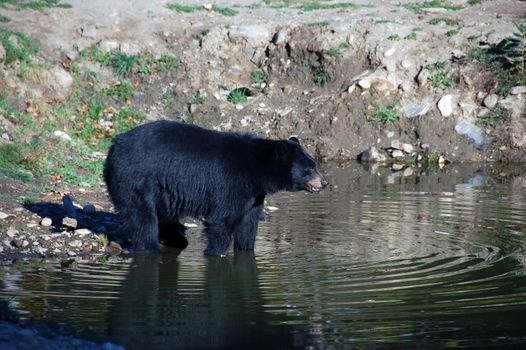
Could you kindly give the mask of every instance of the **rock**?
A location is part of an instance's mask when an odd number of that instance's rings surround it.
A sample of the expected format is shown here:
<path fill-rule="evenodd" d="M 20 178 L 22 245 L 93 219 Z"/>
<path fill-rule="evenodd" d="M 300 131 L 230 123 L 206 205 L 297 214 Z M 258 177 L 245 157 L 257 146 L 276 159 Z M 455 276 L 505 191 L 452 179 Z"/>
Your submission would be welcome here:
<path fill-rule="evenodd" d="M 412 176 L 414 172 L 413 168 L 411 167 L 407 167 L 403 172 L 402 176 L 407 177 Z"/>
<path fill-rule="evenodd" d="M 410 154 L 412 153 L 414 149 L 412 145 L 411 144 L 403 143 L 402 143 L 397 140 L 392 140 L 391 143 L 391 147 L 396 149 L 404 151 L 406 153 Z"/>
<path fill-rule="evenodd" d="M 412 118 L 425 115 L 429 110 L 431 104 L 427 102 L 425 102 L 419 105 L 412 105 L 404 107 L 404 112 L 407 118 Z"/>
<path fill-rule="evenodd" d="M 119 44 L 117 41 L 113 40 L 104 40 L 99 43 L 99 47 L 102 52 L 107 53 L 111 51 L 114 51 L 119 49 Z"/>
<path fill-rule="evenodd" d="M 351 78 L 351 83 L 357 82 L 358 81 L 370 74 L 370 71 L 368 70 L 366 70 L 356 75 Z"/>
<path fill-rule="evenodd" d="M 265 46 L 271 39 L 271 33 L 268 27 L 263 25 L 242 25 L 238 27 L 229 31 L 228 35 L 231 41 L 233 42 L 248 41 L 251 45 L 256 46 Z"/>
<path fill-rule="evenodd" d="M 392 153 L 393 154 L 391 154 L 393 158 L 401 158 L 405 156 L 404 152 L 400 151 L 402 150 L 395 149 Z"/>
<path fill-rule="evenodd" d="M 52 219 L 48 217 L 44 217 L 40 222 L 40 225 L 44 227 L 50 227 L 52 224 Z"/>
<path fill-rule="evenodd" d="M 407 70 L 408 69 L 409 69 L 413 66 L 413 62 L 409 59 L 403 59 L 400 63 L 401 67 Z"/>
<path fill-rule="evenodd" d="M 476 126 L 470 122 L 466 121 L 459 121 L 455 126 L 455 131 L 459 134 L 466 138 L 476 149 L 482 150 L 486 148 L 488 142 L 487 137 L 483 130 Z"/>
<path fill-rule="evenodd" d="M 89 203 L 85 205 L 84 205 L 83 209 L 82 209 L 84 213 L 88 214 L 92 214 L 96 213 L 96 209 L 94 205 Z"/>
<path fill-rule="evenodd" d="M 65 217 L 62 221 L 62 226 L 66 228 L 67 229 L 76 229 L 76 228 L 78 224 L 77 220 L 74 218 L 69 217 Z"/>
<path fill-rule="evenodd" d="M 106 246 L 105 251 L 108 253 L 112 255 L 117 255 L 121 253 L 122 252 L 122 248 L 120 244 L 114 241 L 112 241 Z"/>
<path fill-rule="evenodd" d="M 80 29 L 81 35 L 83 37 L 89 39 L 95 39 L 97 35 L 97 28 L 94 24 L 90 24 L 85 26 Z"/>
<path fill-rule="evenodd" d="M 126 42 L 119 44 L 119 50 L 123 53 L 129 56 L 134 56 L 139 55 L 141 51 L 141 47 L 138 45 L 134 43 Z"/>
<path fill-rule="evenodd" d="M 72 90 L 73 80 L 74 80 L 70 73 L 65 70 L 61 67 L 55 66 L 48 71 L 44 73 L 44 78 L 46 81 L 46 86 L 52 90 L 55 94 L 56 98 L 62 99 L 66 98 L 70 94 Z"/>
<path fill-rule="evenodd" d="M 396 49 L 395 48 L 391 48 L 387 50 L 384 53 L 384 57 L 389 57 L 393 55 L 396 51 Z"/>
<path fill-rule="evenodd" d="M 405 92 L 408 92 L 412 90 L 413 86 L 409 81 L 403 81 L 399 86 L 400 89 Z"/>
<path fill-rule="evenodd" d="M 387 156 L 383 153 L 379 151 L 376 147 L 372 146 L 366 150 L 361 153 L 358 157 L 359 160 L 363 162 L 369 162 L 373 163 L 378 162 L 386 162 L 387 160 Z"/>
<path fill-rule="evenodd" d="M 427 84 L 428 77 L 428 73 L 424 66 L 422 66 L 418 74 L 417 75 L 416 80 L 419 86 L 421 87 L 425 87 Z"/>
<path fill-rule="evenodd" d="M 286 33 L 282 31 L 280 31 L 276 33 L 273 38 L 272 41 L 275 45 L 279 45 L 285 42 L 286 37 Z"/>
<path fill-rule="evenodd" d="M 18 236 L 19 231 L 13 228 L 9 228 L 6 233 L 6 235 L 10 238 L 12 238 L 16 236 L 17 234 Z"/>
<path fill-rule="evenodd" d="M 59 130 L 56 130 L 53 134 L 56 139 L 66 142 L 69 142 L 74 143 L 73 139 L 68 135 L 64 132 Z"/>
<path fill-rule="evenodd" d="M 511 94 L 513 95 L 522 94 L 526 94 L 526 86 L 516 86 L 511 89 Z"/>
<path fill-rule="evenodd" d="M 446 117 L 451 115 L 453 111 L 452 102 L 452 95 L 445 95 L 438 101 L 437 106 L 440 112 L 443 117 Z"/>
<path fill-rule="evenodd" d="M 392 170 L 397 171 L 399 171 L 403 169 L 404 167 L 404 165 L 398 164 L 396 163 L 392 165 Z"/>
<path fill-rule="evenodd" d="M 483 100 L 483 105 L 488 108 L 492 108 L 495 107 L 498 101 L 498 96 L 495 94 L 488 94 Z"/>
<path fill-rule="evenodd" d="M 70 242 L 67 244 L 71 247 L 76 248 L 80 248 L 82 246 L 82 242 L 79 240 L 74 240 Z"/>
<path fill-rule="evenodd" d="M 358 85 L 363 89 L 368 89 L 372 87 L 374 85 L 378 90 L 382 91 L 386 90 L 393 91 L 397 89 L 397 84 L 383 77 L 377 76 L 370 76 L 362 79 L 358 82 Z"/>
<path fill-rule="evenodd" d="M 0 212 L 0 220 L 7 219 L 5 218 L 9 217 L 9 215 L 3 212 Z"/>
<path fill-rule="evenodd" d="M 460 103 L 459 106 L 460 106 L 462 110 L 465 115 L 469 115 L 473 113 L 475 109 L 475 106 L 471 104 L 465 103 Z"/>
<path fill-rule="evenodd" d="M 92 233 L 91 229 L 83 228 L 81 229 L 76 229 L 74 232 L 75 235 L 84 236 L 91 235 Z"/>

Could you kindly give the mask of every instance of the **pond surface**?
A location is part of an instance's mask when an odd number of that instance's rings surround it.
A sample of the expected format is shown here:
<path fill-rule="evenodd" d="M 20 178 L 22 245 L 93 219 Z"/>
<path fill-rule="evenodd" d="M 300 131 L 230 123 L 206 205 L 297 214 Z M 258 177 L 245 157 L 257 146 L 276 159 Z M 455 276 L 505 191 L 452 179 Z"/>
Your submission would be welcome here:
<path fill-rule="evenodd" d="M 325 170 L 332 187 L 319 195 L 282 193 L 269 198 L 269 204 L 281 208 L 261 223 L 255 253 L 232 254 L 226 258 L 204 258 L 202 229 L 190 230 L 189 247 L 181 253 L 143 254 L 117 258 L 84 260 L 66 268 L 58 261 L 22 260 L 6 267 L 0 286 L 2 313 L 10 312 L 25 320 L 41 321 L 59 327 L 63 333 L 124 345 L 127 349 L 234 348 L 257 348 L 280 349 L 315 347 L 373 347 L 421 348 L 502 346 L 506 348 L 526 346 L 526 174 L 520 169 L 498 170 L 475 165 L 448 168 L 424 174 L 409 171 L 392 173 L 387 169 L 366 169 L 358 164 L 343 168 L 333 167 Z"/>

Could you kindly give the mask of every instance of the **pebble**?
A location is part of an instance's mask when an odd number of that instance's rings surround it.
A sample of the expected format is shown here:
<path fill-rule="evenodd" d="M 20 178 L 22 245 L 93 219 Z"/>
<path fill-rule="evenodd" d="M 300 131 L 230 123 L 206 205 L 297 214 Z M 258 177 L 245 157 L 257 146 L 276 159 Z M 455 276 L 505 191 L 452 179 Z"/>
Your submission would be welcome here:
<path fill-rule="evenodd" d="M 79 240 L 73 240 L 68 243 L 69 246 L 75 248 L 80 248 L 82 246 L 82 242 Z"/>
<path fill-rule="evenodd" d="M 62 226 L 67 228 L 70 229 L 74 229 L 77 227 L 78 223 L 76 219 L 69 217 L 64 217 L 62 221 Z"/>
<path fill-rule="evenodd" d="M 48 227 L 52 225 L 52 219 L 48 217 L 45 217 L 41 220 L 40 225 L 44 227 Z"/>
<path fill-rule="evenodd" d="M 111 241 L 105 249 L 106 252 L 112 255 L 117 255 L 121 253 L 122 252 L 122 248 L 120 244 L 114 241 Z"/>
<path fill-rule="evenodd" d="M 64 132 L 59 130 L 57 130 L 54 132 L 54 136 L 58 139 L 62 141 L 69 142 L 73 142 L 72 138 Z"/>
<path fill-rule="evenodd" d="M 5 218 L 9 217 L 9 215 L 3 212 L 0 212 L 0 220 L 7 219 Z"/>
<path fill-rule="evenodd" d="M 384 57 L 389 57 L 393 55 L 396 51 L 396 49 L 395 48 L 391 48 L 387 50 L 384 53 Z"/>
<path fill-rule="evenodd" d="M 73 232 L 77 235 L 82 236 L 92 235 L 92 231 L 86 228 L 82 228 L 81 229 L 77 229 Z"/>
<path fill-rule="evenodd" d="M 378 90 L 382 91 L 384 90 L 388 90 L 393 91 L 397 89 L 397 84 L 383 77 L 377 76 L 370 76 L 362 79 L 358 82 L 358 85 L 363 89 L 367 89 L 371 88 L 372 85 L 375 85 Z"/>
<path fill-rule="evenodd" d="M 483 105 L 488 108 L 492 108 L 495 107 L 498 101 L 498 96 L 494 94 L 488 94 L 483 100 Z"/>
<path fill-rule="evenodd" d="M 361 153 L 359 159 L 364 162 L 385 162 L 388 158 L 375 147 L 373 146 L 366 150 Z"/>
<path fill-rule="evenodd" d="M 273 38 L 273 42 L 275 45 L 279 45 L 283 43 L 285 41 L 286 37 L 286 33 L 282 31 L 280 31 L 276 33 Z"/>
<path fill-rule="evenodd" d="M 183 225 L 187 228 L 194 228 L 198 227 L 198 225 L 194 223 L 184 223 Z"/>
<path fill-rule="evenodd" d="M 437 106 L 440 112 L 443 117 L 446 117 L 451 115 L 453 111 L 452 102 L 452 95 L 445 95 L 438 101 Z"/>
<path fill-rule="evenodd" d="M 394 150 L 392 153 L 392 157 L 395 158 L 401 158 L 405 156 L 404 154 L 405 153 L 400 150 Z"/>
<path fill-rule="evenodd" d="M 425 102 L 419 105 L 412 105 L 404 107 L 404 112 L 407 118 L 412 118 L 425 115 L 429 110 L 431 104 L 427 102 Z"/>
<path fill-rule="evenodd" d="M 10 238 L 12 238 L 16 236 L 19 232 L 18 230 L 11 228 L 9 228 L 6 233 L 6 235 Z"/>
<path fill-rule="evenodd" d="M 268 206 L 266 209 L 271 212 L 279 210 L 279 208 L 274 206 Z"/>
<path fill-rule="evenodd" d="M 46 255 L 46 254 L 48 250 L 46 248 L 42 247 L 38 246 L 40 247 L 36 247 L 34 250 L 37 254 L 44 255 L 42 256 Z"/>
<path fill-rule="evenodd" d="M 461 108 L 464 114 L 469 115 L 474 112 L 475 108 L 475 106 L 471 104 L 465 103 L 460 103 L 459 105 Z"/>
<path fill-rule="evenodd" d="M 526 94 L 526 86 L 516 86 L 511 89 L 511 94 L 513 95 L 522 94 Z"/>
<path fill-rule="evenodd" d="M 398 171 L 403 169 L 404 167 L 404 165 L 395 163 L 395 164 L 392 165 L 392 169 L 395 171 Z"/>
<path fill-rule="evenodd" d="M 407 167 L 403 172 L 403 174 L 401 174 L 405 177 L 408 177 L 413 175 L 414 171 L 412 167 Z"/>

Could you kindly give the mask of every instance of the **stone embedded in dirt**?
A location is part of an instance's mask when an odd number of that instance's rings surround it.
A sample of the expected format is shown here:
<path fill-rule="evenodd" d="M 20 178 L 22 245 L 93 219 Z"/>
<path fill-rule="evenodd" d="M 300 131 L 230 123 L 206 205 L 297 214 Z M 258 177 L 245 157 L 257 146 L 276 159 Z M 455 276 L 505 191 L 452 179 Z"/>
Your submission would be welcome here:
<path fill-rule="evenodd" d="M 232 42 L 248 41 L 251 45 L 256 46 L 265 46 L 271 39 L 271 33 L 268 26 L 262 25 L 242 25 L 229 31 L 228 36 Z"/>
<path fill-rule="evenodd" d="M 392 165 L 392 170 L 397 171 L 399 171 L 403 169 L 404 167 L 404 165 L 396 163 Z"/>
<path fill-rule="evenodd" d="M 495 107 L 498 101 L 498 96 L 495 94 L 488 94 L 483 100 L 483 105 L 488 108 L 492 108 Z"/>
<path fill-rule="evenodd" d="M 83 236 L 91 235 L 92 233 L 93 232 L 89 229 L 85 228 L 80 228 L 82 229 L 76 229 L 74 232 L 76 235 Z"/>
<path fill-rule="evenodd" d="M 141 48 L 138 44 L 133 43 L 129 42 L 124 42 L 119 45 L 119 51 L 129 56 L 134 56 L 139 55 L 142 49 Z"/>
<path fill-rule="evenodd" d="M 396 49 L 395 48 L 391 48 L 387 50 L 383 53 L 384 57 L 389 57 L 393 55 L 396 51 Z"/>
<path fill-rule="evenodd" d="M 412 145 L 410 145 L 412 144 L 402 143 L 398 140 L 392 140 L 391 143 L 391 148 L 401 150 L 406 153 L 410 154 L 412 153 L 414 149 Z"/>
<path fill-rule="evenodd" d="M 64 132 L 59 130 L 56 130 L 53 134 L 56 139 L 66 142 L 69 142 L 74 143 L 73 139 L 68 135 Z"/>
<path fill-rule="evenodd" d="M 94 24 L 90 24 L 85 26 L 80 29 L 81 36 L 88 39 L 95 39 L 97 35 L 97 28 Z"/>
<path fill-rule="evenodd" d="M 83 209 L 82 209 L 84 213 L 88 214 L 92 214 L 96 213 L 96 209 L 94 205 L 89 203 L 85 205 L 84 205 Z"/>
<path fill-rule="evenodd" d="M 361 88 L 365 89 L 369 89 L 370 88 L 374 85 L 379 91 L 384 91 L 386 90 L 393 91 L 397 89 L 397 84 L 394 82 L 386 78 L 378 76 L 370 76 L 362 79 L 358 82 L 358 84 Z"/>
<path fill-rule="evenodd" d="M 279 45 L 285 42 L 286 37 L 286 33 L 284 31 L 280 31 L 276 33 L 273 38 L 272 41 L 275 45 Z"/>
<path fill-rule="evenodd" d="M 399 86 L 400 90 L 405 91 L 403 92 L 408 92 L 412 90 L 413 86 L 410 81 L 403 81 Z"/>
<path fill-rule="evenodd" d="M 70 94 L 72 90 L 73 80 L 74 80 L 70 73 L 61 67 L 56 66 L 47 71 L 43 73 L 46 85 L 49 88 L 54 92 L 55 98 L 62 99 L 66 98 Z"/>
<path fill-rule="evenodd" d="M 7 219 L 5 218 L 9 217 L 9 215 L 3 212 L 0 212 L 0 220 Z"/>
<path fill-rule="evenodd" d="M 426 70 L 424 66 L 422 66 L 418 74 L 417 75 L 416 80 L 419 86 L 421 87 L 425 87 L 427 84 L 428 77 L 428 73 L 427 68 Z"/>
<path fill-rule="evenodd" d="M 80 248 L 82 246 L 82 242 L 79 240 L 73 240 L 68 243 L 69 246 L 75 248 Z"/>
<path fill-rule="evenodd" d="M 427 102 L 425 102 L 417 106 L 412 105 L 404 107 L 404 112 L 407 118 L 412 118 L 425 115 L 429 110 L 431 104 Z"/>
<path fill-rule="evenodd" d="M 114 50 L 118 50 L 119 48 L 119 44 L 117 41 L 113 40 L 104 40 L 99 43 L 99 47 L 102 52 L 107 53 Z"/>
<path fill-rule="evenodd" d="M 52 225 L 52 219 L 48 217 L 44 217 L 40 222 L 40 225 L 44 227 L 48 227 Z"/>
<path fill-rule="evenodd" d="M 513 95 L 522 94 L 526 94 L 526 86 L 516 86 L 511 89 L 511 94 Z"/>
<path fill-rule="evenodd" d="M 78 224 L 77 220 L 74 218 L 69 217 L 65 217 L 62 221 L 62 226 L 66 228 L 67 229 L 76 229 L 76 228 Z"/>
<path fill-rule="evenodd" d="M 402 150 L 395 149 L 391 154 L 393 158 L 401 158 L 405 156 L 404 152 L 400 151 Z"/>
<path fill-rule="evenodd" d="M 377 162 L 381 163 L 387 161 L 387 157 L 385 153 L 378 150 L 376 147 L 372 146 L 366 150 L 361 153 L 358 157 L 359 160 L 365 162 L 369 162 L 373 163 Z"/>
<path fill-rule="evenodd" d="M 18 236 L 19 231 L 13 228 L 9 228 L 6 233 L 6 235 L 10 238 L 12 238 L 16 236 L 17 234 Z"/>
<path fill-rule="evenodd" d="M 459 106 L 460 106 L 462 110 L 465 115 L 469 115 L 473 113 L 475 109 L 475 106 L 471 104 L 465 103 L 460 103 Z"/>
<path fill-rule="evenodd" d="M 452 99 L 452 95 L 445 95 L 438 101 L 437 106 L 442 116 L 445 117 L 450 116 L 453 112 Z"/>
<path fill-rule="evenodd" d="M 112 255 L 117 255 L 121 253 L 122 252 L 122 248 L 120 244 L 114 241 L 112 241 L 106 246 L 105 251 L 108 253 Z"/>
<path fill-rule="evenodd" d="M 476 148 L 482 150 L 486 148 L 488 142 L 486 134 L 480 128 L 468 121 L 461 121 L 456 124 L 455 129 L 456 132 L 464 137 Z"/>

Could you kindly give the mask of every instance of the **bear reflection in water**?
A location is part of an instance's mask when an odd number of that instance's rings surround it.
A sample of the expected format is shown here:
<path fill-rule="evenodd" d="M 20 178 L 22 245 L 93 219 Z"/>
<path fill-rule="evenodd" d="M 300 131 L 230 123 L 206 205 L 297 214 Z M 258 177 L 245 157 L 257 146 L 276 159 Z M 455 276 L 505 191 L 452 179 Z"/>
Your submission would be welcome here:
<path fill-rule="evenodd" d="M 131 249 L 158 251 L 160 239 L 172 246 L 184 249 L 188 245 L 183 224 L 178 221 L 184 217 L 205 218 L 207 241 L 206 255 L 217 256 L 226 255 L 232 244 L 236 250 L 253 250 L 259 220 L 262 212 L 265 196 L 280 191 L 296 191 L 305 190 L 316 194 L 328 183 L 320 172 L 318 163 L 310 156 L 295 137 L 285 140 L 269 140 L 246 134 L 215 131 L 172 121 L 158 121 L 145 124 L 116 137 L 109 151 L 104 170 L 104 177 L 110 196 L 123 223 L 121 230 Z"/>

